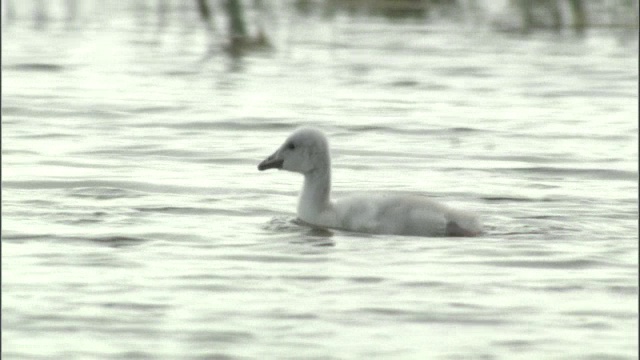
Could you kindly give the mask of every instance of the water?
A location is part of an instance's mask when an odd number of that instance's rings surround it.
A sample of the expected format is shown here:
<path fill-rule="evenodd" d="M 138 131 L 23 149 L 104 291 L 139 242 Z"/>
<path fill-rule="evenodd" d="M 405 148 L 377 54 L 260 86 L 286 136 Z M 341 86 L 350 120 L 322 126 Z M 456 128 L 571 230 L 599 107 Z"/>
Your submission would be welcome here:
<path fill-rule="evenodd" d="M 283 16 L 273 35 L 277 50 L 233 58 L 217 51 L 204 58 L 207 38 L 199 23 L 171 23 L 163 33 L 123 12 L 120 17 L 67 29 L 55 22 L 45 31 L 34 30 L 26 20 L 2 28 L 2 352 L 5 359 L 98 358 L 201 359 L 272 358 L 365 359 L 634 359 L 638 350 L 638 109 L 638 37 L 603 28 L 583 34 L 538 32 L 523 36 L 446 23 L 396 22 L 364 17 L 327 21 Z M 332 145 L 334 196 L 358 190 L 414 191 L 481 214 L 488 232 L 479 238 L 422 238 L 314 230 L 295 222 L 296 196 L 303 179 L 287 172 L 258 172 L 256 166 L 298 125 L 314 125 L 326 130 Z"/>

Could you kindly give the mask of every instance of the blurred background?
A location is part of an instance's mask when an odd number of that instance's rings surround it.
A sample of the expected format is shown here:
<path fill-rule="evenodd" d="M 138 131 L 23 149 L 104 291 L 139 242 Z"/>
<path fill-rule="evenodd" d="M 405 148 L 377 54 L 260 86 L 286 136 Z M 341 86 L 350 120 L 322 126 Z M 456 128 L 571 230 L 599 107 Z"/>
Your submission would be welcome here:
<path fill-rule="evenodd" d="M 65 30 L 86 31 L 97 28 L 116 30 L 137 27 L 141 34 L 146 32 L 150 42 L 159 42 L 178 31 L 185 40 L 224 43 L 229 51 L 289 46 L 295 39 L 290 36 L 293 21 L 322 21 L 332 32 L 355 19 L 374 18 L 392 22 L 411 21 L 415 24 L 429 25 L 446 23 L 481 31 L 491 30 L 526 34 L 536 30 L 571 31 L 582 32 L 586 29 L 603 28 L 619 32 L 635 33 L 638 26 L 638 0 L 503 0 L 493 1 L 471 0 L 313 0 L 267 1 L 260 0 L 214 1 L 203 0 L 185 1 L 169 0 L 120 2 L 107 0 L 58 0 L 54 1 L 34 0 L 24 1 L 2 0 L 2 17 L 3 29 L 11 27 L 28 27 L 34 30 L 47 31 Z M 328 46 L 340 45 L 336 37 L 326 39 Z"/>
<path fill-rule="evenodd" d="M 199 0 L 2 0 L 2 356 L 8 359 L 244 359 L 248 358 L 533 359 L 635 359 L 638 351 L 638 0 Z M 291 131 L 304 124 L 323 128 L 331 142 L 335 197 L 353 191 L 410 191 L 480 214 L 487 234 L 471 239 L 401 237 L 312 230 L 295 222 L 296 198 L 303 179 L 287 172 L 257 172 L 256 165 L 277 148 Z"/>

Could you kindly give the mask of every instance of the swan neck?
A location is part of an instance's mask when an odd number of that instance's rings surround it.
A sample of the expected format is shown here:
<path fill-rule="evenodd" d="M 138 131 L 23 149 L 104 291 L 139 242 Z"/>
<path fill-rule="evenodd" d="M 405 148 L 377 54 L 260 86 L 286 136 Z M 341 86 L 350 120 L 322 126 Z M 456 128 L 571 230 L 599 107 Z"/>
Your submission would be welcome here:
<path fill-rule="evenodd" d="M 299 207 L 303 207 L 309 210 L 314 210 L 321 213 L 328 205 L 330 201 L 331 179 L 331 175 L 330 168 L 325 168 L 317 169 L 305 174 L 303 189 L 301 194 Z"/>

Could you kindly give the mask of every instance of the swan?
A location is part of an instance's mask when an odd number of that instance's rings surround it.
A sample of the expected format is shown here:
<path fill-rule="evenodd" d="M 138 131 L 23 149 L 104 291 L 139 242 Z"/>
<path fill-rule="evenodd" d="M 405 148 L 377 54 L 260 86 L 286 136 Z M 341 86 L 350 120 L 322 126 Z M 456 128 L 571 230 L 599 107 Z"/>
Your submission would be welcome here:
<path fill-rule="evenodd" d="M 297 215 L 300 220 L 312 226 L 365 233 L 423 236 L 475 236 L 482 233 L 481 225 L 476 215 L 446 206 L 424 196 L 413 194 L 381 193 L 375 192 L 349 196 L 335 201 L 331 200 L 331 163 L 328 140 L 321 130 L 310 127 L 302 127 L 295 130 L 274 153 L 258 164 L 258 170 L 262 171 L 274 168 L 304 174 L 304 182 L 297 206 Z"/>

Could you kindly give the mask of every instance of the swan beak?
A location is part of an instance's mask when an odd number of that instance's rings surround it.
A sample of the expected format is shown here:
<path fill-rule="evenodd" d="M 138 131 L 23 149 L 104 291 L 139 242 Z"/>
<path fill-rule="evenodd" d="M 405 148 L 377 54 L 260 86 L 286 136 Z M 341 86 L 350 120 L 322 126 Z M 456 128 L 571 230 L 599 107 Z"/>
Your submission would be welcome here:
<path fill-rule="evenodd" d="M 259 164 L 258 165 L 258 171 L 262 171 L 273 168 L 280 169 L 282 169 L 284 159 L 279 159 L 276 157 L 277 153 L 277 152 L 267 158 Z"/>

